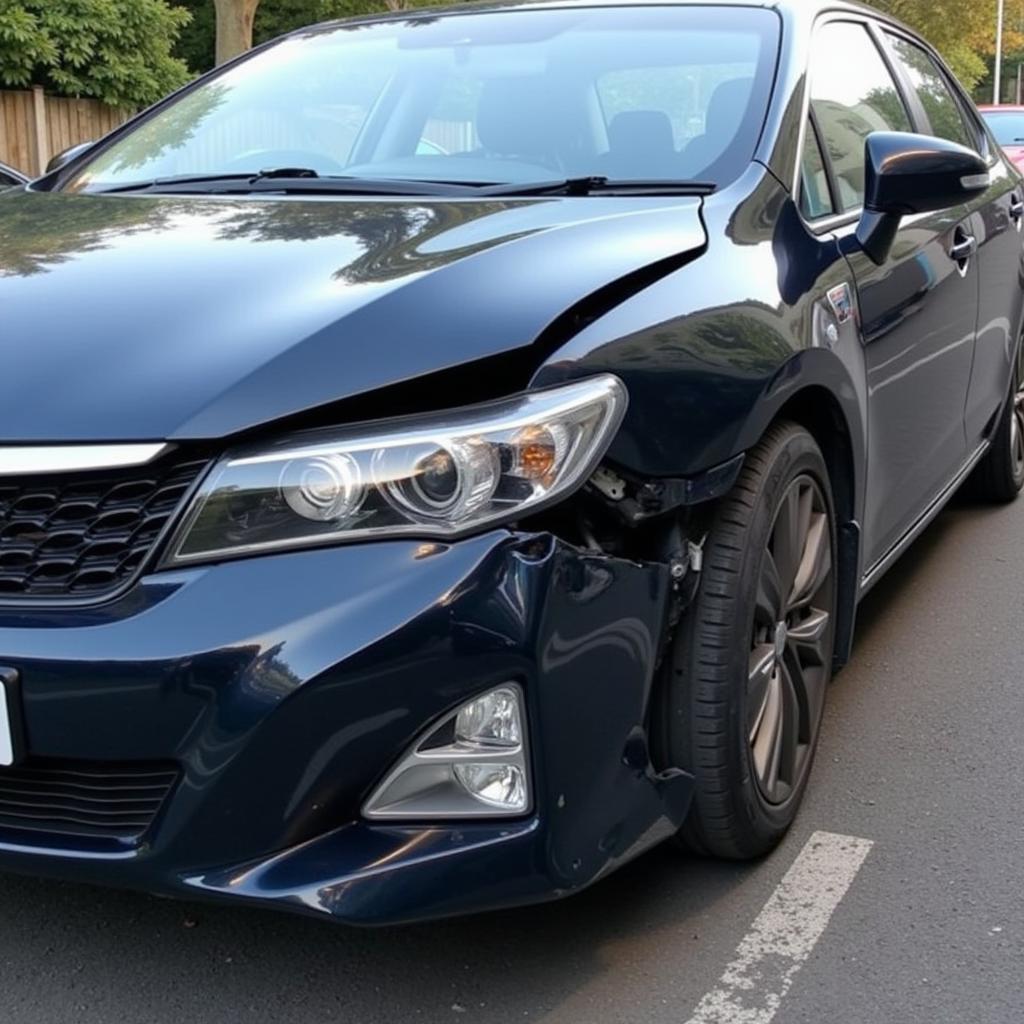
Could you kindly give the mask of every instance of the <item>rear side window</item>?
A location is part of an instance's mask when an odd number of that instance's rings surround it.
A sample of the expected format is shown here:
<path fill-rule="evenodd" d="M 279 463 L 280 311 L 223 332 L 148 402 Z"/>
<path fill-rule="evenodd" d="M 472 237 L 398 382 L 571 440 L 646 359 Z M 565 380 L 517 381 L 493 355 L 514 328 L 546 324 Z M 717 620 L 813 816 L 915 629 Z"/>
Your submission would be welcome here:
<path fill-rule="evenodd" d="M 832 22 L 821 27 L 815 37 L 815 60 L 812 71 L 811 102 L 832 167 L 838 193 L 837 200 L 841 211 L 853 209 L 863 204 L 865 170 L 864 143 L 867 136 L 873 131 L 912 131 L 911 122 L 895 83 L 874 42 L 862 24 L 843 22 Z"/>
<path fill-rule="evenodd" d="M 926 51 L 904 38 L 886 33 L 897 59 L 905 71 L 923 107 L 935 136 L 972 148 L 977 148 L 978 141 L 966 126 L 960 106 L 940 69 Z"/>

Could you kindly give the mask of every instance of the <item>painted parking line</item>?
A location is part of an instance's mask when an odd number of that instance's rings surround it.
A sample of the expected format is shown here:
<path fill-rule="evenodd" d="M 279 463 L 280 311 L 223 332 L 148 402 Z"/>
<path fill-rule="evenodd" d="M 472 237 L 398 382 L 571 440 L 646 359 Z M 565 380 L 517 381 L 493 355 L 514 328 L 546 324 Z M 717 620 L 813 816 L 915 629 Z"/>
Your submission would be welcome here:
<path fill-rule="evenodd" d="M 715 986 L 703 998 L 686 1024 L 770 1024 L 795 976 L 826 929 L 832 915 L 855 878 L 874 843 L 866 839 L 820 831 L 813 833 L 737 948 L 736 955 Z"/>

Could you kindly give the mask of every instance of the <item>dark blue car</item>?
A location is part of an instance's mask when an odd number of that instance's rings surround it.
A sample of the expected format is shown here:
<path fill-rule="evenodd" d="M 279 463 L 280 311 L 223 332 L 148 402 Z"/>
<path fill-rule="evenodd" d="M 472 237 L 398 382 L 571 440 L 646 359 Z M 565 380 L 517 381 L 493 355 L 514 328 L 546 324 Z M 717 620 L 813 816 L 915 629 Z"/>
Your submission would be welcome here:
<path fill-rule="evenodd" d="M 1020 351 L 1024 185 L 937 54 L 903 27 L 859 6 L 781 4 L 506 3 L 337 23 L 297 32 L 210 74 L 95 144 L 60 157 L 43 179 L 0 195 L 0 868 L 251 903 L 353 922 L 393 923 L 568 895 L 665 839 L 730 859 L 768 852 L 792 822 L 808 779 L 830 675 L 850 657 L 857 603 L 965 480 L 983 501 L 1012 501 L 1024 481 Z"/>

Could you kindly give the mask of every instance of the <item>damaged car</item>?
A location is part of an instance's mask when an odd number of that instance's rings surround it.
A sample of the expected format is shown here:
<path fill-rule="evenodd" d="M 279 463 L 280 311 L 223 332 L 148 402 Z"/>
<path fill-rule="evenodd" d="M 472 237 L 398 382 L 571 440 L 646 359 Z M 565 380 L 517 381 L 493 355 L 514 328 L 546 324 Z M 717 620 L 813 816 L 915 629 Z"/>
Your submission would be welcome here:
<path fill-rule="evenodd" d="M 351 924 L 404 922 L 547 900 L 577 891 L 662 841 L 733 860 L 765 855 L 791 826 L 808 782 L 829 681 L 850 656 L 857 603 L 967 479 L 985 501 L 1011 502 L 1024 482 L 1021 376 L 1023 184 L 935 50 L 880 13 L 848 4 L 564 3 L 558 1 L 411 12 L 325 24 L 273 41 L 203 77 L 98 141 L 60 156 L 41 180 L 0 196 L 0 678 L 0 869 L 290 910 Z"/>

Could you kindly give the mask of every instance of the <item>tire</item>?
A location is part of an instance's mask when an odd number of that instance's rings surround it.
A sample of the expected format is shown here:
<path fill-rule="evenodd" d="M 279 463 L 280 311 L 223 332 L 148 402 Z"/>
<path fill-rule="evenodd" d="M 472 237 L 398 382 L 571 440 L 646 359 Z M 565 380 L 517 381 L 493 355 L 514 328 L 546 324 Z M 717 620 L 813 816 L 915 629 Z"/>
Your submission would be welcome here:
<path fill-rule="evenodd" d="M 1024 485 L 1024 345 L 1018 349 L 1010 396 L 1002 412 L 989 449 L 978 464 L 971 481 L 973 492 L 982 500 L 998 503 L 1008 503 L 1015 500 Z"/>
<path fill-rule="evenodd" d="M 832 663 L 836 599 L 835 518 L 826 464 L 811 434 L 794 423 L 774 425 L 748 456 L 736 487 L 721 504 L 704 547 L 703 568 L 697 595 L 680 625 L 666 667 L 664 720 L 661 736 L 667 762 L 685 769 L 695 776 L 695 799 L 677 839 L 693 852 L 740 860 L 764 855 L 776 845 L 794 820 L 813 760 Z"/>

